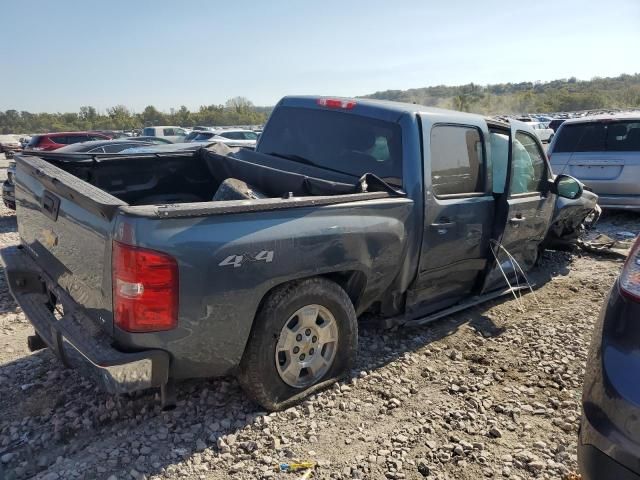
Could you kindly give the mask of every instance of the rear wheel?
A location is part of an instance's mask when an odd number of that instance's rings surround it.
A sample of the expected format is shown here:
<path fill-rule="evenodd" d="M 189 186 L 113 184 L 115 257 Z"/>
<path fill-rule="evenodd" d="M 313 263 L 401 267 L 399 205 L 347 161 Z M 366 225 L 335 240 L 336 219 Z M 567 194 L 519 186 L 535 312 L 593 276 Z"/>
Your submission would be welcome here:
<path fill-rule="evenodd" d="M 269 294 L 256 318 L 240 367 L 239 379 L 246 393 L 255 401 L 269 410 L 277 410 L 290 406 L 311 392 L 349 373 L 357 351 L 357 320 L 352 302 L 340 286 L 323 278 L 314 278 L 281 286 Z"/>

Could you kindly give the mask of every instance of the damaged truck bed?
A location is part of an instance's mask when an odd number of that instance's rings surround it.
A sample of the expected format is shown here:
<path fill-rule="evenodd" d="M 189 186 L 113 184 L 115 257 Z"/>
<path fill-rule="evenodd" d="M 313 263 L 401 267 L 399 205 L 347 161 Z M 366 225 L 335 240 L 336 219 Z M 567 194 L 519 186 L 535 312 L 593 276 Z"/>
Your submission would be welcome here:
<path fill-rule="evenodd" d="M 349 372 L 357 349 L 357 317 L 368 311 L 380 318 L 401 316 L 414 321 L 504 293 L 507 279 L 532 268 L 551 235 L 561 239 L 572 235 L 595 208 L 595 196 L 584 194 L 582 184 L 565 174 L 554 178 L 537 136 L 525 123 L 496 123 L 475 115 L 390 102 L 312 97 L 286 97 L 275 108 L 255 150 L 230 151 L 222 146 L 190 152 L 79 157 L 52 154 L 18 157 L 15 184 L 20 247 L 2 251 L 11 290 L 36 329 L 32 348 L 48 346 L 69 366 L 82 368 L 107 390 L 116 393 L 161 386 L 164 406 L 172 404 L 173 382 L 178 379 L 236 374 L 249 396 L 268 409 L 280 409 Z M 510 253 L 512 261 L 494 255 L 493 244 Z M 63 311 L 60 320 L 52 312 Z"/>

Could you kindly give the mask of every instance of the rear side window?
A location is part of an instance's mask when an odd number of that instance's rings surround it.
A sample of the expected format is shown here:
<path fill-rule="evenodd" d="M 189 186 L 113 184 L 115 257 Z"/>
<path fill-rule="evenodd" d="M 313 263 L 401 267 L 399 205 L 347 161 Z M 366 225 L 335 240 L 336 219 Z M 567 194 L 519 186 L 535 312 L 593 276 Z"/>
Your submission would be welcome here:
<path fill-rule="evenodd" d="M 42 137 L 40 136 L 33 136 L 27 145 L 27 148 L 32 148 L 36 147 L 39 143 Z"/>
<path fill-rule="evenodd" d="M 65 144 L 63 145 L 69 144 L 69 142 L 68 137 L 64 136 L 52 136 L 48 138 L 54 143 L 59 144 Z"/>
<path fill-rule="evenodd" d="M 143 129 L 143 136 L 155 136 L 155 128 L 149 127 Z"/>
<path fill-rule="evenodd" d="M 240 132 L 224 132 L 219 134 L 219 136 L 229 139 L 238 140 L 244 140 L 244 135 Z"/>
<path fill-rule="evenodd" d="M 201 132 L 195 136 L 194 141 L 206 141 L 210 139 L 215 135 L 214 133 L 210 132 Z"/>
<path fill-rule="evenodd" d="M 164 128 L 163 131 L 163 135 L 166 136 L 172 136 L 176 135 L 176 134 L 173 128 Z"/>
<path fill-rule="evenodd" d="M 73 144 L 81 142 L 89 141 L 89 137 L 86 135 L 71 135 L 67 137 L 66 138 L 66 143 L 69 144 Z"/>
<path fill-rule="evenodd" d="M 474 127 L 442 125 L 431 128 L 431 172 L 433 193 L 438 196 L 457 194 L 467 194 L 484 192 L 484 152 L 480 130 Z"/>
<path fill-rule="evenodd" d="M 616 151 L 633 151 L 640 152 L 640 122 L 621 122 L 609 124 L 607 126 L 606 146 L 607 150 Z"/>
<path fill-rule="evenodd" d="M 258 148 L 261 153 L 279 156 L 308 164 L 358 177 L 368 173 L 373 173 L 392 185 L 402 186 L 402 130 L 399 124 L 352 113 L 319 109 L 288 107 L 278 107 L 272 114 L 269 120 L 268 127 L 262 134 Z"/>
<path fill-rule="evenodd" d="M 242 132 L 244 139 L 249 140 L 257 140 L 257 134 L 254 132 Z"/>

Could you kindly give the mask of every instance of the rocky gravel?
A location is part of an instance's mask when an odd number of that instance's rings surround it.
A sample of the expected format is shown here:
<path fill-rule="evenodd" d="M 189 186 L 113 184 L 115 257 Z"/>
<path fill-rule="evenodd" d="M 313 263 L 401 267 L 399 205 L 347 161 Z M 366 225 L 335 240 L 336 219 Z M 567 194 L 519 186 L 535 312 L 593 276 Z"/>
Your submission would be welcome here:
<path fill-rule="evenodd" d="M 522 297 L 521 304 L 507 296 L 423 327 L 383 330 L 367 323 L 360 328 L 359 358 L 350 380 L 336 385 L 283 412 L 267 414 L 246 399 L 234 379 L 200 380 L 179 384 L 177 409 L 167 412 L 160 411 L 157 391 L 128 396 L 113 396 L 102 393 L 72 370 L 66 370 L 48 350 L 28 353 L 25 340 L 32 330 L 7 290 L 4 275 L 0 281 L 0 479 L 36 478 L 50 480 L 70 478 L 147 479 L 299 478 L 300 473 L 275 473 L 275 464 L 300 460 L 317 462 L 316 478 L 351 479 L 568 479 L 576 469 L 576 436 L 579 420 L 582 376 L 593 323 L 605 296 L 623 264 L 618 259 L 547 251 L 531 279 L 540 287 Z M 640 215 L 605 215 L 602 228 L 610 235 L 625 231 L 639 232 Z M 0 245 L 18 242 L 14 213 L 2 208 L 0 212 Z"/>

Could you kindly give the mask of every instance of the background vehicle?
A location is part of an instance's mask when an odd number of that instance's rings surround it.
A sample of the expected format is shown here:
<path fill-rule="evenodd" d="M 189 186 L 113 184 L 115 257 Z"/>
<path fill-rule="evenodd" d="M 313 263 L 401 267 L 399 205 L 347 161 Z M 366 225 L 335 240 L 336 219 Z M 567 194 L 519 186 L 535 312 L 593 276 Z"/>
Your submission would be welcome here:
<path fill-rule="evenodd" d="M 635 210 L 640 211 L 640 114 L 606 115 L 568 119 L 560 127 L 549 147 L 548 152 L 555 173 L 568 174 L 580 179 L 598 195 L 600 205 L 605 208 Z"/>
<path fill-rule="evenodd" d="M 134 145 L 120 152 L 125 154 L 134 153 L 170 152 L 183 151 L 192 151 L 207 146 L 209 143 L 201 142 L 188 142 L 186 143 L 156 144 L 143 146 Z"/>
<path fill-rule="evenodd" d="M 69 145 L 56 149 L 57 152 L 66 153 L 117 153 L 129 148 L 136 147 L 152 146 L 157 144 L 151 142 L 133 141 L 129 138 L 121 138 L 113 140 L 101 140 L 81 142 Z M 15 162 L 11 162 L 7 171 L 7 178 L 3 183 L 2 189 L 3 203 L 9 208 L 15 210 L 15 186 L 13 180 L 15 173 Z"/>
<path fill-rule="evenodd" d="M 6 158 L 12 158 L 15 152 L 21 151 L 22 147 L 17 137 L 10 135 L 0 135 L 0 153 L 5 153 Z"/>
<path fill-rule="evenodd" d="M 56 150 L 66 145 L 82 142 L 98 140 L 108 140 L 112 138 L 104 134 L 93 132 L 60 132 L 56 133 L 40 134 L 32 137 L 25 150 L 38 151 L 49 151 Z"/>
<path fill-rule="evenodd" d="M 134 137 L 130 137 L 129 140 L 134 141 L 149 142 L 155 144 L 172 144 L 173 142 L 167 138 L 150 136 L 138 136 Z"/>
<path fill-rule="evenodd" d="M 255 146 L 258 138 L 258 134 L 250 130 L 240 129 L 225 129 L 223 130 L 217 130 L 214 140 L 218 140 L 225 141 L 222 139 L 226 139 L 232 141 L 235 145 L 250 146 Z"/>
<path fill-rule="evenodd" d="M 637 427 L 637 420 L 640 416 L 640 390 L 636 373 L 640 370 L 640 273 L 640 238 L 638 238 L 619 276 L 605 301 L 599 318 L 595 325 L 591 347 L 586 367 L 582 402 L 583 412 L 579 436 L 578 459 L 583 480 L 617 479 L 622 480 L 640 480 L 640 431 Z"/>
<path fill-rule="evenodd" d="M 531 122 L 530 125 L 534 130 L 536 134 L 540 139 L 543 143 L 547 143 L 552 139 L 554 135 L 554 131 L 550 128 L 545 123 L 541 122 Z"/>
<path fill-rule="evenodd" d="M 559 118 L 555 119 L 552 119 L 549 123 L 548 127 L 554 131 L 555 132 L 557 132 L 558 128 L 566 121 L 566 118 Z"/>
<path fill-rule="evenodd" d="M 126 138 L 118 138 L 120 139 L 108 140 L 100 140 L 77 143 L 60 148 L 58 151 L 68 153 L 72 152 L 83 153 L 117 153 L 130 148 L 157 145 L 151 142 L 137 141 Z"/>
<path fill-rule="evenodd" d="M 165 138 L 175 143 L 183 142 L 185 137 L 188 135 L 189 131 L 183 128 L 175 126 L 155 126 L 151 127 L 145 127 L 142 132 L 142 136 L 153 136 L 158 137 Z"/>
<path fill-rule="evenodd" d="M 2 189 L 2 196 L 4 205 L 8 208 L 15 210 L 16 207 L 15 202 L 15 189 L 14 180 L 16 168 L 16 163 L 12 161 L 9 164 L 7 168 L 7 179 L 3 182 Z"/>
<path fill-rule="evenodd" d="M 206 143 L 217 142 L 232 146 L 255 147 L 259 135 L 254 132 L 245 130 L 217 130 L 215 131 L 204 131 L 192 132 L 186 137 L 185 142 L 208 142 Z"/>
<path fill-rule="evenodd" d="M 236 374 L 252 399 L 269 409 L 281 409 L 350 371 L 357 346 L 357 315 L 368 312 L 398 324 L 424 323 L 505 293 L 503 274 L 495 264 L 490 241 L 500 242 L 526 271 L 534 266 L 552 217 L 557 195 L 577 200 L 583 192 L 578 181 L 562 174 L 554 180 L 539 139 L 526 124 L 487 121 L 481 116 L 392 102 L 288 96 L 275 107 L 256 150 L 240 149 L 233 153 L 224 145 L 193 151 L 111 156 L 98 162 L 70 161 L 57 152 L 17 158 L 16 198 L 21 247 L 2 251 L 12 291 L 43 342 L 114 394 L 160 385 L 164 404 L 170 404 L 173 379 Z M 57 320 L 48 309 L 51 298 L 62 304 L 71 317 Z M 500 262 L 507 275 L 515 277 L 515 265 Z M 52 295 L 31 296 L 36 291 Z"/>

